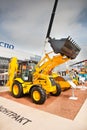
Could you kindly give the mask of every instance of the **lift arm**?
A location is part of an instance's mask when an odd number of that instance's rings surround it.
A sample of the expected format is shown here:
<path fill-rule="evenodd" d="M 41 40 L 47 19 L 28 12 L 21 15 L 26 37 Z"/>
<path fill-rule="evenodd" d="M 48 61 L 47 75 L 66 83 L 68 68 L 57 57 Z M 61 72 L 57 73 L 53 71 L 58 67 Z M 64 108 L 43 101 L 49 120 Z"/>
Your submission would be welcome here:
<path fill-rule="evenodd" d="M 36 79 L 40 77 L 40 74 L 49 75 L 55 67 L 68 61 L 69 60 L 75 59 L 79 53 L 80 51 L 80 47 L 74 42 L 73 41 L 70 37 L 66 38 L 63 38 L 59 40 L 55 39 L 50 39 L 49 41 L 53 50 L 54 53 L 56 53 L 56 55 L 53 55 L 51 58 L 49 55 L 50 53 L 45 54 L 45 55 L 42 59 L 36 66 L 34 74 L 34 76 Z"/>

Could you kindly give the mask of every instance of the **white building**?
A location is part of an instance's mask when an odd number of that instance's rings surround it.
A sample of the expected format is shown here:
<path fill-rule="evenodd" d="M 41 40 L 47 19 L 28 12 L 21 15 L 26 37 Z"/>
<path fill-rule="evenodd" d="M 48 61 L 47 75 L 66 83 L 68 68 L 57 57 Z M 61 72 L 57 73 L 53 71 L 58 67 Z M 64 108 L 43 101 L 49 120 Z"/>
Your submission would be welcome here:
<path fill-rule="evenodd" d="M 40 56 L 33 54 L 32 54 L 29 52 L 18 50 L 6 48 L 0 46 L 0 57 L 8 58 L 15 57 L 16 57 L 20 60 L 30 59 L 30 57 L 35 57 L 40 58 Z"/>

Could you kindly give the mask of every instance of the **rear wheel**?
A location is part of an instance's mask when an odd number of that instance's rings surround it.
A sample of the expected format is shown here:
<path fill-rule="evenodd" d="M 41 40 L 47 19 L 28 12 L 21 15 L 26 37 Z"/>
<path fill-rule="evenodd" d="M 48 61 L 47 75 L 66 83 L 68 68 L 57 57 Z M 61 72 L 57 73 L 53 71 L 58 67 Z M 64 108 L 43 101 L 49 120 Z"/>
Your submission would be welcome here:
<path fill-rule="evenodd" d="M 31 97 L 34 103 L 39 104 L 43 104 L 44 103 L 46 99 L 46 95 L 45 90 L 44 90 L 39 86 L 34 86 L 31 90 Z"/>
<path fill-rule="evenodd" d="M 59 84 L 56 84 L 56 91 L 52 92 L 51 93 L 52 96 L 59 96 L 61 93 L 61 88 Z"/>
<path fill-rule="evenodd" d="M 14 82 L 12 86 L 12 95 L 17 98 L 19 98 L 23 96 L 23 90 L 22 85 L 18 82 Z"/>

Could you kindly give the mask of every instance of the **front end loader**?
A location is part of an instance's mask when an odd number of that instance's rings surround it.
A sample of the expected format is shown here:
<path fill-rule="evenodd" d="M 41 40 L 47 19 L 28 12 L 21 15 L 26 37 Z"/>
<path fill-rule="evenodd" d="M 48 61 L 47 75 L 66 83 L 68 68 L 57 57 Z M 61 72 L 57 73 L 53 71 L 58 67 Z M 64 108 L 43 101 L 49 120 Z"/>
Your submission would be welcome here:
<path fill-rule="evenodd" d="M 67 56 L 68 60 L 72 60 L 76 58 L 78 55 L 81 49 L 80 48 L 72 39 L 71 37 L 70 39 L 70 35 L 68 38 L 57 39 L 53 38 L 52 40 L 50 37 L 49 42 L 50 44 L 54 52 L 54 53 L 58 54 L 59 52 L 61 55 L 61 60 L 63 57 L 63 60 L 65 56 L 66 58 Z M 60 85 L 60 86 L 63 91 L 69 89 L 71 86 L 68 81 L 63 78 L 62 76 L 58 75 L 55 77 L 54 78 L 56 83 Z M 61 64 L 59 63 L 58 63 L 57 66 Z M 59 61 L 61 61 L 60 58 Z M 64 63 L 63 61 L 62 63 Z M 65 61 L 66 63 L 66 60 Z"/>
<path fill-rule="evenodd" d="M 61 90 L 66 90 L 70 88 L 71 86 L 64 78 L 57 74 L 53 73 L 53 69 L 58 66 L 70 60 L 72 60 L 76 58 L 80 51 L 80 47 L 74 42 L 73 41 L 69 36 L 68 38 L 56 39 L 52 38 L 54 39 L 50 38 L 48 41 L 50 44 L 53 50 L 53 54 L 53 56 L 50 56 L 50 53 L 52 53 L 52 52 L 47 53 L 45 55 L 40 62 L 36 65 L 34 74 L 34 78 L 37 82 L 39 80 L 36 80 L 40 77 L 42 76 L 40 75 L 47 75 L 52 77 L 56 83 L 60 86 Z"/>

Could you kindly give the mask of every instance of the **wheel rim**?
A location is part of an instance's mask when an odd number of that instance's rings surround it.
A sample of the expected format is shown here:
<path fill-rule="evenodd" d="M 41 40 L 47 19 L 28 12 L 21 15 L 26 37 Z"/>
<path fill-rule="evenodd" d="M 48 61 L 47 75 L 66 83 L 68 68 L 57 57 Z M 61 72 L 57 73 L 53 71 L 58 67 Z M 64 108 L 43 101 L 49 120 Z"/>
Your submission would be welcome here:
<path fill-rule="evenodd" d="M 40 93 L 38 91 L 34 91 L 33 93 L 33 97 L 35 101 L 39 101 L 40 99 Z"/>
<path fill-rule="evenodd" d="M 17 85 L 14 85 L 13 87 L 13 91 L 14 95 L 18 95 L 19 91 L 19 89 Z"/>

